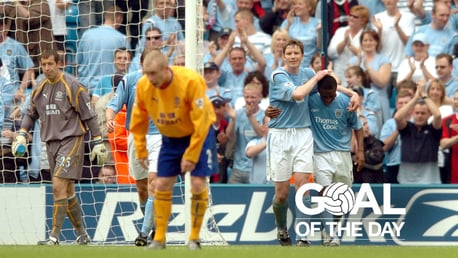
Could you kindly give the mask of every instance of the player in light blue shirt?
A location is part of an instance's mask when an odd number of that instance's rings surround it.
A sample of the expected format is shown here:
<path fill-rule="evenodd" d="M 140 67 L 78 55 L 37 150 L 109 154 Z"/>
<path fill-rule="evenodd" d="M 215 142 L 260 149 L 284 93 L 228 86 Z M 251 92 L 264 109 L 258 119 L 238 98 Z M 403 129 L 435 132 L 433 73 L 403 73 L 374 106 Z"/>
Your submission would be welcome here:
<path fill-rule="evenodd" d="M 301 100 L 297 101 L 293 101 L 293 94 L 297 87 L 297 85 L 302 85 L 311 79 L 316 74 L 311 68 L 300 68 L 297 74 L 290 73 L 283 67 L 281 67 L 272 73 L 270 92 L 270 101 L 271 105 L 280 108 L 282 111 L 278 118 L 272 119 L 269 123 L 269 128 L 278 128 L 282 129 L 293 128 L 307 128 L 311 126 L 309 112 L 304 112 L 304 110 L 308 110 L 308 94 Z"/>
<path fill-rule="evenodd" d="M 281 113 L 268 123 L 269 131 L 267 138 L 267 158 L 266 171 L 268 179 L 273 181 L 275 186 L 275 195 L 272 202 L 277 232 L 277 238 L 282 246 L 292 245 L 289 237 L 287 219 L 288 199 L 290 188 L 290 179 L 293 174 L 297 189 L 308 182 L 313 169 L 313 140 L 310 128 L 310 119 L 308 105 L 308 95 L 314 89 L 316 82 L 329 72 L 320 70 L 316 75 L 310 68 L 302 68 L 301 63 L 304 57 L 304 47 L 300 40 L 288 40 L 283 49 L 284 65 L 273 72 L 270 81 L 269 100 L 272 105 L 281 109 Z M 297 218 L 295 222 L 309 222 L 310 216 L 297 211 Z M 297 246 L 307 246 L 311 243 L 306 239 L 298 238 L 296 242 Z M 303 198 L 304 205 L 310 207 L 310 197 L 307 193 Z"/>
<path fill-rule="evenodd" d="M 125 103 L 127 109 L 126 122 L 125 127 L 130 129 L 130 120 L 131 116 L 132 108 L 135 102 L 136 85 L 137 81 L 143 76 L 141 69 L 140 71 L 132 72 L 125 75 L 123 79 L 118 85 L 115 95 L 111 101 L 107 105 L 107 109 L 111 109 L 114 113 L 118 113 L 122 108 Z M 159 134 L 158 130 L 152 121 L 150 119 L 149 124 L 148 135 L 155 134 Z"/>
<path fill-rule="evenodd" d="M 272 118 L 269 124 L 269 131 L 267 141 L 267 177 L 275 183 L 275 195 L 272 202 L 277 231 L 277 238 L 282 246 L 291 245 L 291 240 L 288 233 L 286 217 L 288 207 L 289 183 L 290 177 L 294 176 L 296 189 L 309 182 L 313 167 L 313 141 L 308 101 L 309 95 L 314 89 L 316 83 L 330 72 L 326 70 L 321 70 L 316 73 L 309 68 L 302 68 L 301 63 L 304 57 L 303 52 L 303 44 L 298 40 L 292 39 L 287 42 L 283 49 L 283 57 L 285 65 L 274 71 L 271 77 L 270 88 L 270 103 L 278 109 L 271 113 L 268 108 L 268 115 Z M 353 111 L 357 100 L 357 94 L 340 86 L 339 90 L 352 97 L 350 106 Z M 303 214 L 300 210 L 296 210 L 296 223 L 303 222 L 308 223 L 311 215 Z M 309 246 L 310 242 L 306 238 L 296 237 L 296 246 Z M 302 200 L 305 206 L 311 205 L 310 194 L 305 194 Z"/>
<path fill-rule="evenodd" d="M 362 123 L 358 118 L 356 112 L 348 112 L 347 110 L 350 98 L 342 93 L 337 93 L 334 99 L 328 103 L 324 103 L 325 96 L 320 92 L 311 95 L 309 101 L 310 114 L 312 129 L 314 140 L 314 152 L 319 153 L 336 151 L 349 152 L 351 151 L 351 147 L 352 129 L 357 130 L 362 129 Z"/>
<path fill-rule="evenodd" d="M 312 94 L 309 98 L 310 115 L 314 142 L 314 176 L 315 182 L 323 186 L 327 186 L 339 182 L 351 186 L 353 179 L 353 164 L 351 155 L 352 131 L 354 132 L 357 145 L 355 152 L 355 161 L 358 165 L 358 171 L 362 169 L 364 164 L 364 135 L 362 127 L 362 123 L 358 117 L 357 112 L 348 112 L 349 97 L 337 92 L 337 83 L 334 77 L 327 75 L 318 82 L 318 93 Z M 322 227 L 325 233 L 323 239 L 323 244 L 329 246 L 336 246 L 340 245 L 339 237 L 327 223 L 335 221 L 332 214 L 325 210 L 321 215 Z"/>
<path fill-rule="evenodd" d="M 148 167 L 148 164 L 143 165 L 138 162 L 135 156 L 135 148 L 133 142 L 133 137 L 130 135 L 128 139 L 128 146 L 129 164 L 130 172 L 136 181 L 137 189 L 141 208 L 144 213 L 144 218 L 141 230 L 138 236 L 135 240 L 135 245 L 140 246 L 146 246 L 148 234 L 153 226 L 154 215 L 153 208 L 153 197 L 154 189 L 151 182 L 155 180 L 157 172 L 157 159 L 161 143 L 161 136 L 157 128 L 150 118 L 147 136 L 147 146 L 149 154 L 148 158 L 149 164 L 149 171 L 142 167 Z M 140 69 L 139 71 L 128 73 L 118 85 L 116 92 L 113 98 L 107 105 L 107 131 L 114 130 L 114 124 L 113 120 L 116 113 L 120 111 L 125 104 L 127 109 L 126 116 L 126 122 L 125 127 L 130 128 L 132 109 L 135 101 L 137 81 L 144 75 Z M 153 49 L 148 47 L 144 52 L 140 61 L 142 62 L 145 55 Z"/>

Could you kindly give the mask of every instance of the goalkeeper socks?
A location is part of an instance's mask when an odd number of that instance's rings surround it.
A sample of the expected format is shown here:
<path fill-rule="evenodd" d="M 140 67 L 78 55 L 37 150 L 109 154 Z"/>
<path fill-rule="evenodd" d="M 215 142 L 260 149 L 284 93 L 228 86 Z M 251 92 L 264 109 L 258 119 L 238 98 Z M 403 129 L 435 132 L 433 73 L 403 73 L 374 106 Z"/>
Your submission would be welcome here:
<path fill-rule="evenodd" d="M 277 228 L 282 230 L 287 229 L 287 218 L 288 202 L 286 201 L 283 203 L 278 203 L 275 201 L 276 197 L 275 194 L 272 201 L 272 206 L 273 208 L 275 221 Z"/>
<path fill-rule="evenodd" d="M 297 204 L 296 206 L 296 216 L 295 225 L 300 222 L 304 223 L 304 222 L 310 225 L 311 215 L 305 214 L 304 214 L 297 208 Z M 303 204 L 307 207 L 311 207 L 311 199 L 309 194 L 305 195 L 304 195 L 302 199 Z M 301 238 L 296 233 L 296 240 L 300 240 Z M 303 236 L 302 239 L 304 238 Z"/>
<path fill-rule="evenodd" d="M 77 195 L 74 195 L 67 199 L 68 205 L 67 210 L 67 214 L 75 229 L 77 233 L 77 236 L 84 235 L 86 234 L 86 230 L 85 230 L 82 218 L 82 212 L 81 207 L 76 196 Z"/>
<path fill-rule="evenodd" d="M 149 231 L 152 229 L 154 218 L 153 200 L 154 198 L 153 196 L 149 196 L 147 201 L 145 205 L 145 211 L 144 218 L 141 230 L 141 232 L 145 234 L 146 235 L 148 235 Z"/>
<path fill-rule="evenodd" d="M 53 214 L 53 227 L 50 236 L 55 237 L 53 238 L 59 239 L 60 234 L 63 222 L 64 222 L 66 216 L 68 204 L 68 200 L 67 199 L 64 199 L 60 200 L 56 200 L 54 201 Z"/>
<path fill-rule="evenodd" d="M 154 202 L 153 200 L 155 214 L 154 218 L 156 229 L 154 240 L 165 244 L 167 227 L 169 219 L 171 213 L 172 203 L 172 191 L 161 191 L 155 190 Z"/>
<path fill-rule="evenodd" d="M 208 205 L 208 193 L 206 187 L 202 192 L 198 194 L 194 193 L 192 194 L 191 201 L 191 230 L 189 238 L 191 240 L 199 240 L 199 235 L 204 216 Z"/>

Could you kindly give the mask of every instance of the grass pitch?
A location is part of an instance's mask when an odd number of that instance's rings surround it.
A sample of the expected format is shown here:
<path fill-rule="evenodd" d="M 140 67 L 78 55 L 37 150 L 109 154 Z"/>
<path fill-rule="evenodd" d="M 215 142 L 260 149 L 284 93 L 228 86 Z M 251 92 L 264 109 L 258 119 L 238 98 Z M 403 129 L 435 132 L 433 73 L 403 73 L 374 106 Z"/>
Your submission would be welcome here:
<path fill-rule="evenodd" d="M 140 248 L 132 246 L 82 246 L 65 245 L 61 246 L 0 246 L 0 257 L 23 258 L 123 258 L 127 258 L 132 257 L 136 258 L 167 257 L 173 258 L 177 257 L 196 258 L 274 258 L 300 257 L 323 258 L 333 257 L 338 258 L 389 258 L 393 257 L 408 258 L 439 258 L 443 257 L 452 258 L 458 258 L 458 246 L 452 247 L 423 247 L 379 246 L 350 246 L 330 247 L 314 246 L 305 248 L 291 247 L 284 247 L 272 245 L 250 245 L 218 246 L 203 246 L 202 251 L 189 251 L 186 246 L 169 246 L 164 250 L 149 250 L 146 248 Z"/>

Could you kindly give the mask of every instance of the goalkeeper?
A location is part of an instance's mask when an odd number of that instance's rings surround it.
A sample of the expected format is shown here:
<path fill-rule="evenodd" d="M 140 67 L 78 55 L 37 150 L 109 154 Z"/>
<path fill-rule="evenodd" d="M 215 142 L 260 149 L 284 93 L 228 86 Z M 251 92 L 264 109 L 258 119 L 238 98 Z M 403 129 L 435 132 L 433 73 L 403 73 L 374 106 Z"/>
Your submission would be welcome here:
<path fill-rule="evenodd" d="M 53 176 L 52 183 L 54 203 L 53 208 L 53 224 L 48 240 L 38 242 L 39 245 L 58 245 L 61 228 L 67 213 L 78 235 L 76 242 L 81 245 L 89 244 L 90 239 L 86 231 L 82 218 L 81 207 L 75 194 L 74 180 L 79 180 L 82 174 L 84 151 L 84 136 L 88 127 L 93 137 L 93 146 L 90 158 L 99 165 L 103 164 L 107 156 L 97 121 L 97 116 L 91 108 L 90 98 L 86 88 L 70 75 L 63 73 L 57 64 L 58 54 L 55 50 L 46 50 L 41 54 L 40 61 L 41 68 L 46 78 L 38 84 L 32 92 L 30 104 L 22 121 L 21 127 L 12 145 L 12 151 L 15 156 L 20 156 L 24 154 L 22 150 L 25 149 L 27 134 L 36 120 L 40 119 L 41 140 L 46 143 L 47 154 L 51 172 Z"/>
<path fill-rule="evenodd" d="M 206 96 L 206 87 L 204 79 L 197 73 L 185 67 L 169 67 L 167 59 L 159 50 L 155 49 L 146 55 L 142 65 L 144 76 L 137 82 L 136 101 L 132 113 L 130 130 L 133 135 L 136 151 L 136 155 L 141 164 L 147 164 L 146 135 L 148 128 L 148 121 L 150 116 L 162 135 L 162 144 L 158 160 L 158 169 L 155 187 L 154 205 L 156 233 L 152 242 L 149 247 L 153 249 L 165 249 L 165 237 L 172 206 L 172 193 L 176 177 L 182 173 L 191 172 L 191 221 L 192 221 L 188 247 L 192 250 L 200 249 L 199 235 L 202 222 L 208 203 L 208 195 L 205 178 L 211 174 L 212 160 L 211 154 L 216 146 L 212 124 L 216 119 L 212 104 Z"/>

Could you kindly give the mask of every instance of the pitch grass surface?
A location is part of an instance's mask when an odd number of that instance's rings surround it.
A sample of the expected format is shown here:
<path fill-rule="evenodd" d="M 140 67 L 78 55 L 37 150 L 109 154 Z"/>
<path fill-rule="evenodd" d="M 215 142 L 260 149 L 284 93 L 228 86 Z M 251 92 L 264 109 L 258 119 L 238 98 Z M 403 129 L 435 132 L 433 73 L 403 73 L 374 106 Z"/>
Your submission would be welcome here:
<path fill-rule="evenodd" d="M 290 247 L 283 247 L 271 245 L 244 245 L 216 247 L 214 246 L 204 246 L 202 250 L 198 251 L 189 251 L 186 246 L 169 246 L 164 250 L 151 250 L 130 246 L 81 246 L 66 245 L 57 247 L 55 246 L 0 246 L 0 257 L 9 258 L 131 258 L 149 258 L 154 257 L 177 258 L 181 257 L 192 258 L 280 258 L 296 257 L 325 258 L 331 257 L 340 258 L 422 258 L 458 258 L 458 246 L 452 247 L 412 247 L 390 246 L 352 246 L 330 247 L 314 246 L 306 248 Z"/>

